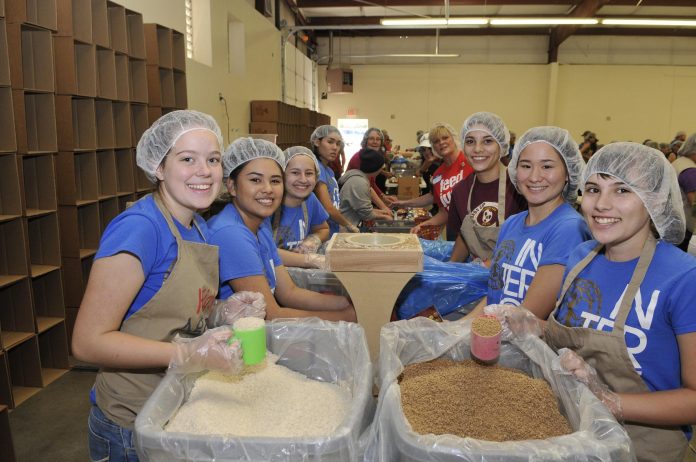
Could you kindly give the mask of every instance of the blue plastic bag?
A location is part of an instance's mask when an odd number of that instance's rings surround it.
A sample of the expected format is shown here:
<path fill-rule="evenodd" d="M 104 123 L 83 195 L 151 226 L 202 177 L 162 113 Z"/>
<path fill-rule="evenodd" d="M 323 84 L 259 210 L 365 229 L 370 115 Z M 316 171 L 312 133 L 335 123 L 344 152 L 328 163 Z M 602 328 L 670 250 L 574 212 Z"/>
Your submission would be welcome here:
<path fill-rule="evenodd" d="M 449 261 L 454 247 L 454 241 L 434 240 L 419 238 L 420 243 L 424 253 L 427 256 L 443 262 Z"/>
<path fill-rule="evenodd" d="M 489 275 L 489 269 L 477 264 L 465 263 L 442 262 L 426 255 L 424 259 L 424 271 L 417 273 L 406 285 L 397 299 L 396 303 L 399 319 L 408 319 L 433 305 L 440 315 L 444 316 L 463 306 L 475 301 L 486 295 Z"/>

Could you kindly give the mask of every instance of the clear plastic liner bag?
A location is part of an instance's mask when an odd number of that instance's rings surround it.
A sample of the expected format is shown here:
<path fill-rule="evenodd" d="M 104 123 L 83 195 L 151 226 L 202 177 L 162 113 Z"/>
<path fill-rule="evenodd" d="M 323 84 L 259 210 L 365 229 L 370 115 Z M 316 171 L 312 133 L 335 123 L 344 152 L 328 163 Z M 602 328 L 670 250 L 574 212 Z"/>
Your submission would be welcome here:
<path fill-rule="evenodd" d="M 426 255 L 424 259 L 424 270 L 416 274 L 406 285 L 397 299 L 396 306 L 399 319 L 409 319 L 432 305 L 442 317 L 456 310 L 477 300 L 486 295 L 489 275 L 489 269 L 477 264 L 470 263 L 442 262 Z"/>
<path fill-rule="evenodd" d="M 349 296 L 342 284 L 332 272 L 319 269 L 291 267 L 286 267 L 291 278 L 297 287 L 325 294 Z"/>
<path fill-rule="evenodd" d="M 568 420 L 573 433 L 544 440 L 493 442 L 449 435 L 416 434 L 404 415 L 398 377 L 407 365 L 441 358 L 459 361 L 470 359 L 471 321 L 437 323 L 425 318 L 415 319 L 390 323 L 381 329 L 377 384 L 380 389 L 379 400 L 373 423 L 364 433 L 360 441 L 365 450 L 365 460 L 373 462 L 384 461 L 488 462 L 513 461 L 539 462 L 544 461 L 604 462 L 609 461 L 636 461 L 629 436 L 607 408 L 599 401 L 585 385 L 563 373 L 553 361 L 558 356 L 538 337 L 531 336 L 502 343 L 499 364 L 522 371 L 532 377 L 546 379 L 558 401 L 561 412 Z M 462 384 L 461 393 L 466 393 L 466 384 Z"/>
<path fill-rule="evenodd" d="M 316 318 L 275 320 L 266 323 L 268 350 L 278 357 L 277 363 L 317 381 L 334 383 L 349 390 L 352 396 L 349 412 L 333 433 L 324 436 L 291 438 L 281 437 L 243 437 L 227 435 L 199 435 L 177 432 L 166 432 L 164 428 L 188 398 L 200 373 L 181 376 L 168 373 L 159 384 L 135 420 L 136 451 L 141 461 L 263 461 L 358 461 L 363 457 L 357 439 L 371 421 L 375 405 L 372 393 L 372 367 L 363 328 L 354 323 L 324 321 Z M 274 426 L 270 420 L 267 425 Z"/>
<path fill-rule="evenodd" d="M 431 240 L 419 238 L 421 246 L 425 255 L 443 262 L 447 262 L 450 260 L 454 245 L 454 241 L 436 240 Z"/>

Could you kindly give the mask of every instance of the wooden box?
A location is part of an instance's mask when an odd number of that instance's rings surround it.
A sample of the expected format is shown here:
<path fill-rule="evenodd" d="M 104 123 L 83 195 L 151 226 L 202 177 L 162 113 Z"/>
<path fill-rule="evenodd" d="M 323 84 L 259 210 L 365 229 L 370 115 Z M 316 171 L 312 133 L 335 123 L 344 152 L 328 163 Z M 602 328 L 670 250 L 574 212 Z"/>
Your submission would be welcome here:
<path fill-rule="evenodd" d="M 417 236 L 412 234 L 388 233 L 379 234 L 338 233 L 333 236 L 326 249 L 326 262 L 331 271 L 387 272 L 419 272 L 423 270 L 423 251 Z"/>

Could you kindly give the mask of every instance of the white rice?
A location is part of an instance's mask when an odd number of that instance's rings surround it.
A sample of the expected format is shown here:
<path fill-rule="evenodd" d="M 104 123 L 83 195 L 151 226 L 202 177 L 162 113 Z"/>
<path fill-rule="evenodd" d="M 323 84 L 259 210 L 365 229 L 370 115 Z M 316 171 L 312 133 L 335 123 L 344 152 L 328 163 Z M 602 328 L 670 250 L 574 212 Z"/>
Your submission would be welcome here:
<path fill-rule="evenodd" d="M 245 317 L 239 319 L 234 322 L 233 327 L 234 331 L 246 331 L 255 330 L 265 325 L 265 320 L 255 317 Z"/>
<path fill-rule="evenodd" d="M 348 414 L 351 398 L 350 391 L 334 384 L 315 381 L 285 367 L 272 363 L 273 358 L 266 358 L 266 364 L 246 368 L 244 373 L 238 376 L 228 376 L 215 372 L 208 372 L 197 380 L 187 402 L 183 405 L 164 430 L 171 432 L 181 432 L 200 435 L 223 435 L 267 437 L 305 437 L 326 436 L 332 434 Z"/>

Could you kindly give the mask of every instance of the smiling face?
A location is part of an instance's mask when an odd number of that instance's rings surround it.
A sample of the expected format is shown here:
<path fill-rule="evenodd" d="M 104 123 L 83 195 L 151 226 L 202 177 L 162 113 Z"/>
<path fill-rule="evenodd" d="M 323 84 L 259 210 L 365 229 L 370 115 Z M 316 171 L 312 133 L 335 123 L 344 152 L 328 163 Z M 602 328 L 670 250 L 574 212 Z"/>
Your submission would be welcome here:
<path fill-rule="evenodd" d="M 584 216 L 595 239 L 606 246 L 607 258 L 626 261 L 638 257 L 650 232 L 650 217 L 644 204 L 638 195 L 628 186 L 617 178 L 607 175 L 593 174 L 588 179 L 585 185 L 581 207 Z"/>
<path fill-rule="evenodd" d="M 201 129 L 188 132 L 181 136 L 176 142 L 155 172 L 156 176 L 159 181 L 158 188 L 166 205 L 174 217 L 181 223 L 188 226 L 192 219 L 195 212 L 209 207 L 217 196 L 220 190 L 223 173 L 220 148 L 217 137 L 208 130 Z"/>
<path fill-rule="evenodd" d="M 376 150 L 380 150 L 382 146 L 382 138 L 380 135 L 380 133 L 375 130 L 371 130 L 368 134 L 366 141 L 366 148 Z"/>
<path fill-rule="evenodd" d="M 520 154 L 517 164 L 517 187 L 528 203 L 530 209 L 534 207 L 546 208 L 549 213 L 564 201 L 562 194 L 567 178 L 567 172 L 565 164 L 556 150 L 545 142 L 535 142 L 524 148 Z"/>
<path fill-rule="evenodd" d="M 290 160 L 284 172 L 285 199 L 294 202 L 298 201 L 301 202 L 309 196 L 315 187 L 317 180 L 317 175 L 316 166 L 313 159 L 306 155 L 297 155 Z"/>
<path fill-rule="evenodd" d="M 498 170 L 498 162 L 500 158 L 500 147 L 495 138 L 485 131 L 473 129 L 466 134 L 464 138 L 464 152 L 470 164 L 476 173 L 493 172 Z"/>
<path fill-rule="evenodd" d="M 321 139 L 314 141 L 320 160 L 325 166 L 336 159 L 342 144 L 341 138 L 337 133 L 332 133 Z"/>
<path fill-rule="evenodd" d="M 266 158 L 257 158 L 244 164 L 236 177 L 227 180 L 227 187 L 233 202 L 246 225 L 255 232 L 264 219 L 271 216 L 280 205 L 283 194 L 283 179 L 281 167 L 273 160 Z"/>
<path fill-rule="evenodd" d="M 454 158 L 458 153 L 457 145 L 454 139 L 449 131 L 444 131 L 434 139 L 431 140 L 432 149 L 438 156 L 444 159 Z"/>

